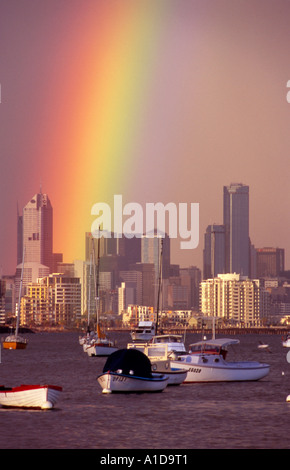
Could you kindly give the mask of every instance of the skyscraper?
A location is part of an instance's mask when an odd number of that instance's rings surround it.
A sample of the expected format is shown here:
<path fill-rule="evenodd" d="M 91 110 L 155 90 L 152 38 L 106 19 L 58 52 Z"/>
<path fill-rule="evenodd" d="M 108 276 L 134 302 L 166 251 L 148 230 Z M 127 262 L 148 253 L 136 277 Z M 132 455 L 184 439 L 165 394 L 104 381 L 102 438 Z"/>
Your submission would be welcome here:
<path fill-rule="evenodd" d="M 47 195 L 40 192 L 33 197 L 25 206 L 23 209 L 22 222 L 22 234 L 18 227 L 18 242 L 20 237 L 22 237 L 22 243 L 17 243 L 20 248 L 20 250 L 25 248 L 25 262 L 28 263 L 33 262 L 41 264 L 48 267 L 52 270 L 53 262 L 53 209 L 50 201 Z M 18 260 L 20 257 L 18 254 Z"/>
<path fill-rule="evenodd" d="M 240 183 L 233 183 L 229 186 L 224 186 L 224 209 L 223 213 L 225 232 L 225 256 L 226 272 L 231 273 L 235 272 L 245 276 L 249 276 L 250 243 L 249 238 L 249 187 Z"/>
<path fill-rule="evenodd" d="M 215 277 L 219 274 L 223 274 L 225 271 L 225 233 L 224 226 L 222 225 L 213 224 L 208 226 L 204 237 L 203 268 L 203 278 L 206 279 Z"/>

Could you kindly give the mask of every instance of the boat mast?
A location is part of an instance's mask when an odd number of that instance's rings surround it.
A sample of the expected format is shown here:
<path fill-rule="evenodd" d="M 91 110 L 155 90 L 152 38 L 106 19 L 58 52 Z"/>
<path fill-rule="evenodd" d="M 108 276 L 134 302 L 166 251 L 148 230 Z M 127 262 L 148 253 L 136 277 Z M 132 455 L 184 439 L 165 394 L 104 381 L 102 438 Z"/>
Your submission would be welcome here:
<path fill-rule="evenodd" d="M 99 313 L 98 309 L 99 291 L 99 276 L 100 256 L 100 226 L 99 228 L 98 246 L 97 261 L 97 273 L 96 275 L 95 269 L 96 265 L 95 260 L 95 251 L 94 242 L 93 244 L 93 248 L 94 268 L 95 288 L 96 291 L 95 294 L 96 309 L 97 323 L 98 326 L 99 322 Z"/>
<path fill-rule="evenodd" d="M 158 291 L 157 306 L 156 325 L 155 335 L 157 335 L 158 327 L 159 308 L 160 298 L 161 287 L 162 279 L 162 264 L 163 246 L 163 238 L 161 238 L 160 261 L 159 259 L 159 274 Z"/>
<path fill-rule="evenodd" d="M 17 311 L 16 328 L 15 333 L 16 337 L 18 334 L 20 319 L 21 302 L 22 292 L 23 279 L 24 267 L 25 251 L 25 247 L 24 245 L 23 250 L 22 267 L 21 274 L 21 278 L 19 292 L 18 313 Z"/>
<path fill-rule="evenodd" d="M 87 312 L 87 330 L 89 333 L 90 329 L 90 316 L 91 298 L 91 289 L 92 271 L 92 252 L 91 252 L 90 256 L 90 260 L 89 277 L 89 294 Z M 92 238 L 92 243 L 94 243 L 93 239 Z"/>

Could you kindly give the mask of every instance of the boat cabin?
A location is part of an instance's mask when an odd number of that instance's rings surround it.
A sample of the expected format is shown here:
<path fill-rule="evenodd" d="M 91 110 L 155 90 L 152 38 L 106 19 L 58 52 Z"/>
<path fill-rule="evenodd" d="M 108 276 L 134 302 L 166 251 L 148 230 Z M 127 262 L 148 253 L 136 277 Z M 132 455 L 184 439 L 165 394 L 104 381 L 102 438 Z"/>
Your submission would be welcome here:
<path fill-rule="evenodd" d="M 240 340 L 231 340 L 222 338 L 220 339 L 216 339 L 194 343 L 189 346 L 189 354 L 200 354 L 217 355 L 221 355 L 225 360 L 227 353 L 227 346 L 230 344 L 238 344 Z"/>

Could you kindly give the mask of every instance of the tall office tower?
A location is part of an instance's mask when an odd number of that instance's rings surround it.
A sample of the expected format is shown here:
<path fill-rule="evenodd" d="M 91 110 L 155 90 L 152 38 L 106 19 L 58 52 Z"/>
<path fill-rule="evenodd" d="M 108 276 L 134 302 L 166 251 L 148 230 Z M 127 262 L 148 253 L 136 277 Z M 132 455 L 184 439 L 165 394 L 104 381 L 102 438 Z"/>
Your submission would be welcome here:
<path fill-rule="evenodd" d="M 249 186 L 238 183 L 239 184 L 232 184 L 224 187 L 224 205 L 223 212 L 225 232 L 225 264 L 226 272 L 231 273 L 238 273 L 244 276 L 249 276 L 250 245 L 249 234 Z"/>
<path fill-rule="evenodd" d="M 18 218 L 18 260 L 20 260 L 20 251 L 22 259 L 23 248 L 25 248 L 25 263 L 39 263 L 52 269 L 53 261 L 53 210 L 47 194 L 38 193 L 27 203 L 23 210 L 22 221 L 20 215 Z M 20 229 L 22 223 L 22 232 Z"/>
<path fill-rule="evenodd" d="M 225 271 L 225 230 L 224 225 L 218 225 L 214 224 L 208 226 L 204 237 L 203 268 L 203 279 L 207 279 L 215 277 L 219 274 L 223 274 Z"/>

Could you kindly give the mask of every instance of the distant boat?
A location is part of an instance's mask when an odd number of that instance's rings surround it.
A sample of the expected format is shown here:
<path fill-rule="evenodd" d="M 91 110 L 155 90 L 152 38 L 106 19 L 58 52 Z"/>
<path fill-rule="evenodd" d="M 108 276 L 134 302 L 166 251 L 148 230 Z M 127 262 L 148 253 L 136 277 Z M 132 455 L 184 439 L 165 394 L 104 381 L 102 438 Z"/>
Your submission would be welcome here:
<path fill-rule="evenodd" d="M 238 344 L 240 340 L 234 339 L 221 338 L 198 342 L 190 345 L 189 354 L 181 356 L 176 360 L 171 362 L 171 366 L 183 368 L 187 371 L 187 376 L 184 383 L 217 382 L 240 381 L 253 381 L 260 380 L 269 373 L 270 365 L 252 361 L 248 361 L 230 362 L 226 361 L 227 350 L 227 346 L 233 344 Z"/>
<path fill-rule="evenodd" d="M 268 352 L 272 352 L 271 351 L 268 344 L 265 343 L 261 341 L 259 341 L 258 349 L 263 350 L 267 350 Z"/>
<path fill-rule="evenodd" d="M 290 347 L 290 334 L 287 334 L 286 338 L 282 341 L 283 348 L 284 347 Z"/>
<path fill-rule="evenodd" d="M 146 355 L 139 351 L 134 349 L 119 349 L 108 357 L 102 373 L 97 378 L 99 384 L 102 388 L 102 393 L 112 393 L 121 392 L 125 393 L 132 392 L 161 392 L 166 388 L 168 381 L 168 377 L 163 374 L 158 374 L 152 373 L 150 361 Z"/>
<path fill-rule="evenodd" d="M 16 327 L 15 334 L 11 334 L 4 339 L 3 344 L 3 348 L 6 349 L 14 350 L 19 349 L 25 349 L 27 345 L 27 340 L 20 336 L 18 332 L 19 332 L 20 314 L 21 305 L 22 289 L 23 280 L 24 264 L 25 251 L 25 247 L 24 246 L 23 255 L 22 266 L 21 277 L 19 293 L 18 312 L 17 311 Z"/>
<path fill-rule="evenodd" d="M 51 385 L 22 385 L 18 387 L 11 388 L 0 386 L 0 404 L 2 407 L 13 408 L 27 408 L 48 410 L 54 407 L 62 391 L 62 387 Z"/>
<path fill-rule="evenodd" d="M 158 333 L 159 313 L 160 300 L 162 287 L 162 270 L 163 248 L 163 239 L 161 239 L 160 259 L 159 266 L 159 273 L 158 292 L 156 314 L 156 329 L 155 334 L 151 340 L 152 344 L 163 343 L 161 344 L 167 343 L 168 349 L 168 355 L 171 357 L 177 356 L 180 354 L 186 353 L 183 337 L 180 335 L 170 334 L 166 334 Z"/>
<path fill-rule="evenodd" d="M 140 321 L 137 328 L 132 330 L 130 334 L 133 341 L 147 341 L 151 340 L 155 333 L 155 326 L 154 322 L 150 321 Z"/>
<path fill-rule="evenodd" d="M 113 341 L 109 340 L 102 332 L 98 323 L 97 325 L 97 331 L 95 335 L 94 333 L 89 340 L 83 344 L 83 350 L 91 357 L 104 356 L 108 356 L 114 352 L 118 350 Z"/>
<path fill-rule="evenodd" d="M 119 349 L 116 347 L 114 342 L 107 338 L 106 334 L 102 331 L 99 319 L 99 278 L 100 256 L 100 235 L 98 241 L 98 254 L 97 271 L 97 275 L 94 268 L 94 277 L 96 288 L 96 315 L 97 319 L 96 326 L 96 332 L 91 332 L 83 342 L 83 349 L 90 357 L 103 356 L 108 356 Z M 93 246 L 93 257 L 95 261 L 94 243 Z M 79 340 L 80 344 L 83 341 Z M 88 326 L 89 329 L 89 323 Z"/>

